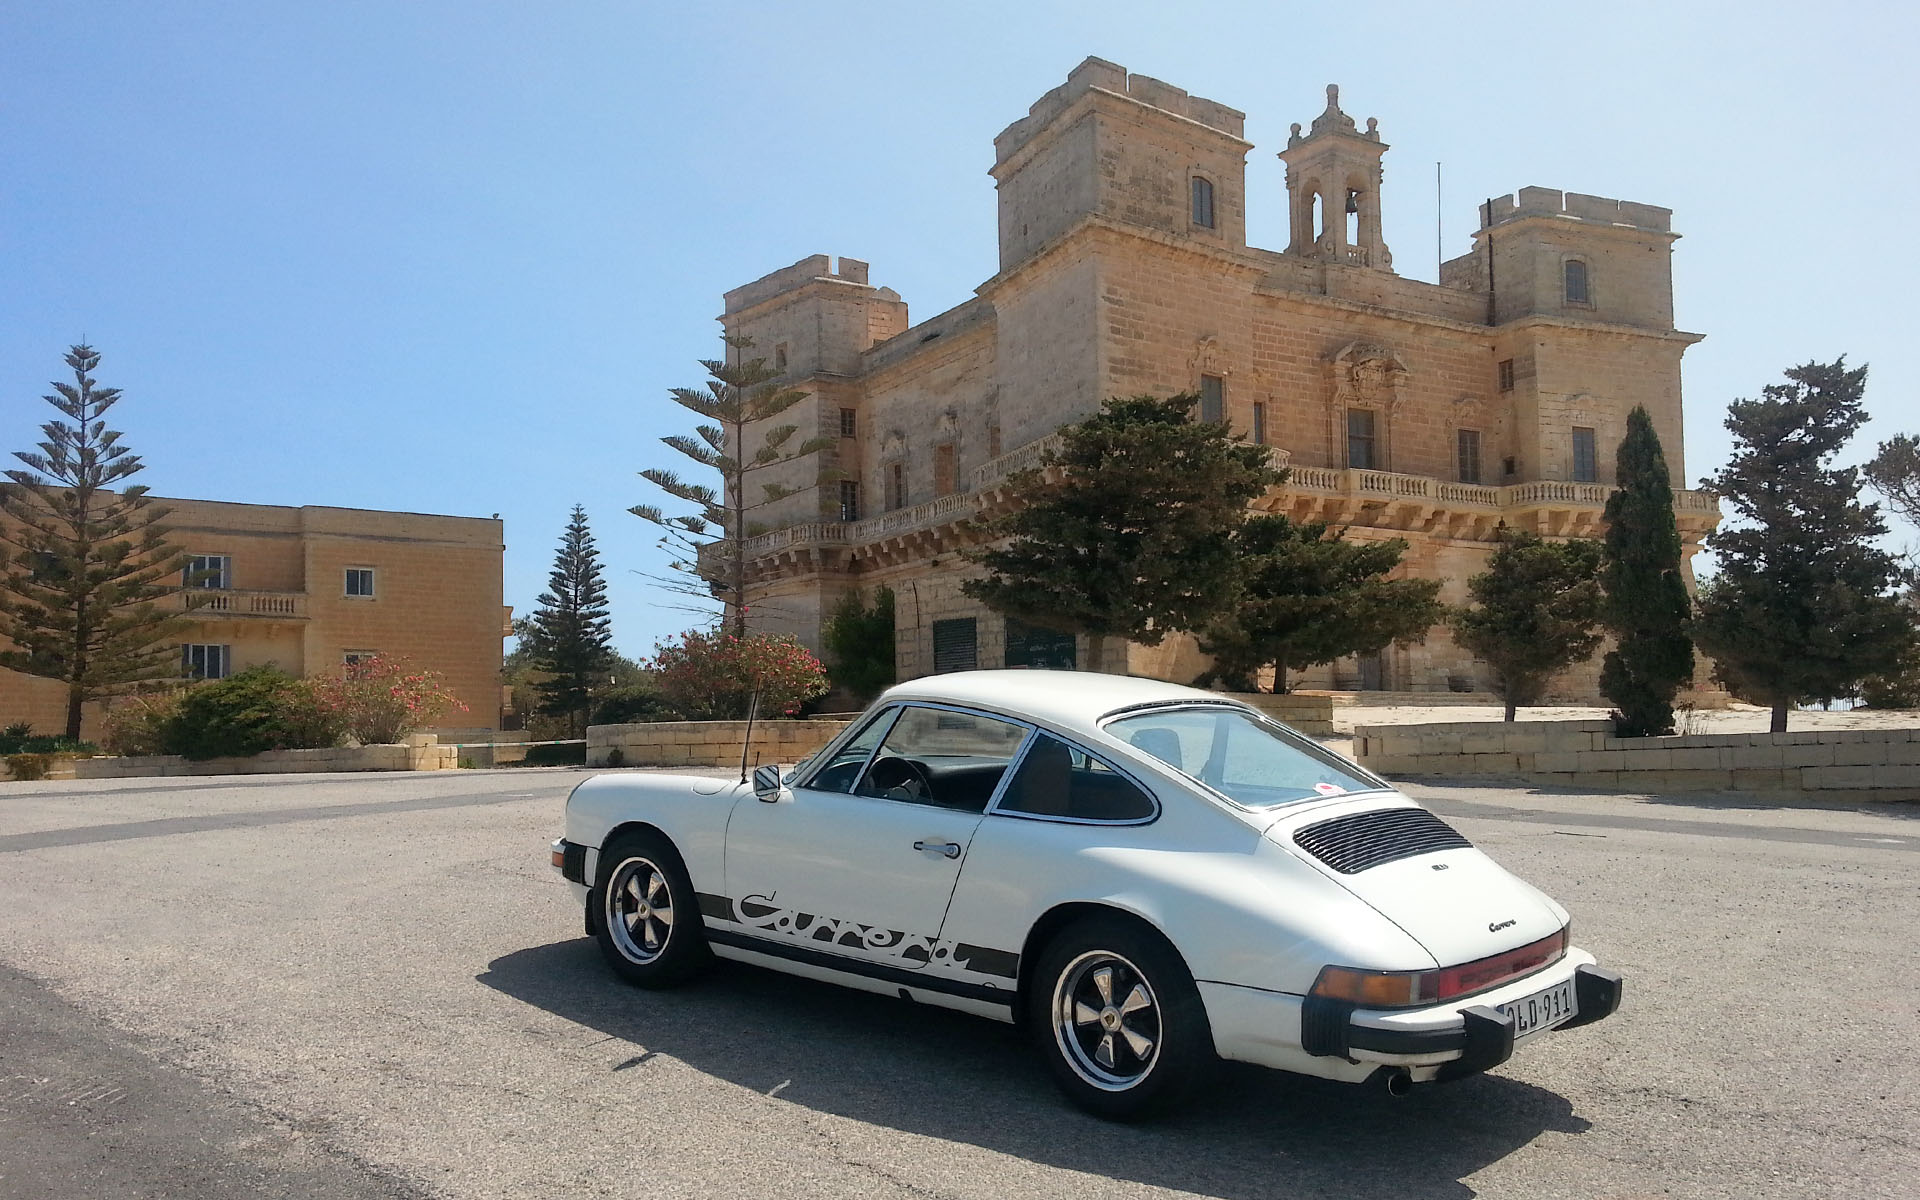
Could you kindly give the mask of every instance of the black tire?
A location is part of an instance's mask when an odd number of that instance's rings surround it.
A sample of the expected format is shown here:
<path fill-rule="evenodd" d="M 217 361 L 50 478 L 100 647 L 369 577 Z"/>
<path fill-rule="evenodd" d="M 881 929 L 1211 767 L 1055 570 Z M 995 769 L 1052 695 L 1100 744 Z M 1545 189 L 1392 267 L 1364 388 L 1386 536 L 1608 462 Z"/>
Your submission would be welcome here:
<path fill-rule="evenodd" d="M 690 979 L 710 963 L 711 958 L 697 899 L 683 862 L 670 841 L 657 833 L 641 831 L 621 836 L 601 851 L 597 882 L 589 896 L 590 920 L 598 946 L 611 968 L 629 982 L 647 988 L 671 987 Z"/>
<path fill-rule="evenodd" d="M 1125 917 L 1097 916 L 1076 922 L 1057 935 L 1040 954 L 1028 995 L 1029 1027 L 1058 1086 L 1077 1106 L 1103 1118 L 1128 1122 L 1166 1109 L 1190 1093 L 1216 1061 L 1210 1028 L 1198 990 L 1181 958 L 1157 932 Z"/>

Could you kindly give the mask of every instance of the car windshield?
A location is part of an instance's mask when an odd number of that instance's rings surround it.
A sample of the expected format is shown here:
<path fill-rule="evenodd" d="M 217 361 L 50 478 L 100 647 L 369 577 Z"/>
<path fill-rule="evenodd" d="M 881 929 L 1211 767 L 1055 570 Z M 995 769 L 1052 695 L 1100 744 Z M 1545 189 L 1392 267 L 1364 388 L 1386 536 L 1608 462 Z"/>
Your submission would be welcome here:
<path fill-rule="evenodd" d="M 1106 731 L 1237 802 L 1250 807 L 1270 807 L 1346 793 L 1379 790 L 1388 786 L 1311 742 L 1249 712 L 1226 705 L 1199 705 L 1144 711 L 1108 721 Z"/>

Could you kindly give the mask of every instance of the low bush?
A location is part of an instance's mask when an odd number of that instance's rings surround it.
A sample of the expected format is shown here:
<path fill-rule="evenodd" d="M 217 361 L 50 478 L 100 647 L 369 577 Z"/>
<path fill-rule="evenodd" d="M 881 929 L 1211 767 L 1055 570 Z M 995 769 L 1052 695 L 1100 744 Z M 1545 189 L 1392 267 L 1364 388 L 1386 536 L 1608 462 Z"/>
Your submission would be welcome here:
<path fill-rule="evenodd" d="M 197 760 L 229 756 L 249 756 L 270 750 L 312 748 L 335 745 L 342 724 L 308 681 L 296 679 L 271 666 L 261 666 L 188 690 L 162 724 L 161 751 Z"/>
<path fill-rule="evenodd" d="M 818 660 L 791 635 L 755 634 L 744 639 L 717 632 L 688 631 L 675 642 L 658 644 L 652 663 L 661 694 L 680 713 L 693 720 L 739 719 L 747 716 L 751 698 L 758 694 L 760 718 L 795 715 L 805 701 L 825 693 L 829 686 L 826 672 Z"/>
<path fill-rule="evenodd" d="M 405 658 L 376 656 L 345 665 L 339 674 L 316 676 L 310 680 L 322 711 L 336 715 L 347 734 L 362 744 L 392 744 L 451 711 L 467 712 L 469 708 L 444 686 L 440 672 L 413 669 Z"/>
<path fill-rule="evenodd" d="M 161 690 L 134 694 L 116 699 L 105 715 L 101 743 L 109 753 L 117 755 L 156 755 L 166 753 L 166 728 L 188 690 L 182 686 Z"/>
<path fill-rule="evenodd" d="M 533 766 L 584 765 L 586 747 L 582 742 L 571 744 L 543 745 L 529 746 L 522 765 Z"/>
<path fill-rule="evenodd" d="M 29 724 L 22 722 L 0 729 L 0 758 L 17 755 L 90 754 L 98 749 L 93 743 L 72 740 L 60 735 L 34 735 Z"/>
<path fill-rule="evenodd" d="M 5 756 L 4 760 L 14 780 L 31 781 L 45 779 L 54 757 L 50 754 L 42 753 L 16 753 Z"/>
<path fill-rule="evenodd" d="M 592 711 L 591 724 L 606 725 L 680 720 L 679 712 L 652 687 L 636 685 L 611 690 L 598 699 Z"/>

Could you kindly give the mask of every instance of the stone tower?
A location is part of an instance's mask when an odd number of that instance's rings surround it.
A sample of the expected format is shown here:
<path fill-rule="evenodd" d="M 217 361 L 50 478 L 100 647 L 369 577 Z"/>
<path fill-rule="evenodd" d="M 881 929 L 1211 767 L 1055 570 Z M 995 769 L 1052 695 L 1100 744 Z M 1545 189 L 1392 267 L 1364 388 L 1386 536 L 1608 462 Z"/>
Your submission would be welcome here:
<path fill-rule="evenodd" d="M 1353 119 L 1339 109 L 1337 85 L 1327 85 L 1327 108 L 1312 121 L 1310 131 L 1303 137 L 1300 124 L 1292 124 L 1287 149 L 1277 155 L 1286 164 L 1290 214 L 1290 241 L 1286 252 L 1291 255 L 1391 270 L 1392 260 L 1381 233 L 1381 159 L 1388 146 L 1380 140 L 1376 119 L 1368 118 L 1365 133 L 1359 132 Z"/>

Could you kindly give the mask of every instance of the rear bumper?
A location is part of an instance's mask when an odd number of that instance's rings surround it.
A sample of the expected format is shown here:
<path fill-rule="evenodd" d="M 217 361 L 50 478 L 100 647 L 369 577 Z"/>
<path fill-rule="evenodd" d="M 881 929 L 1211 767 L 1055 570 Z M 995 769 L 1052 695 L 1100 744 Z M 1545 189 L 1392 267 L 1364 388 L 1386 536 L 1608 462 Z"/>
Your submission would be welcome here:
<path fill-rule="evenodd" d="M 1381 1067 L 1407 1067 L 1415 1080 L 1452 1079 L 1483 1072 L 1507 1061 L 1516 1043 L 1515 1020 L 1499 1007 L 1572 979 L 1576 999 L 1575 1014 L 1551 1026 L 1536 1027 L 1526 1037 L 1598 1022 L 1617 1010 L 1623 990 L 1619 974 L 1600 967 L 1590 955 L 1574 948 L 1556 964 L 1525 978 L 1451 1004 L 1415 1010 L 1357 1010 L 1350 1004 L 1208 983 L 1201 986 L 1220 1056 L 1328 1078 L 1359 1081 Z"/>

